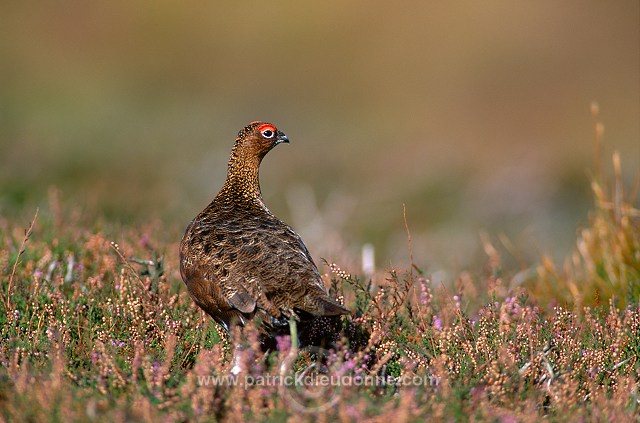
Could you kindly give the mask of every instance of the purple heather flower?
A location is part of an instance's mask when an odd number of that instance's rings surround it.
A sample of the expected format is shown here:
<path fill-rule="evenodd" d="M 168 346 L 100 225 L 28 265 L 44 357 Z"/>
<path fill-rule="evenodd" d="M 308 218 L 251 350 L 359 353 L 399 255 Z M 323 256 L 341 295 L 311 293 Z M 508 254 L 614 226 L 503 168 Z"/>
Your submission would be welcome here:
<path fill-rule="evenodd" d="M 139 243 L 140 247 L 144 248 L 148 248 L 150 245 L 149 235 L 146 233 L 144 233 L 139 241 Z"/>
<path fill-rule="evenodd" d="M 419 281 L 421 289 L 420 296 L 420 301 L 423 305 L 428 303 L 430 299 L 430 295 L 429 291 L 428 284 L 429 281 L 423 278 L 420 278 Z"/>
<path fill-rule="evenodd" d="M 443 327 L 442 326 L 442 321 L 440 317 L 434 316 L 433 324 L 436 329 L 440 331 L 442 331 Z"/>
<path fill-rule="evenodd" d="M 353 360 L 349 360 L 345 362 L 343 368 L 346 371 L 351 370 L 357 366 Z"/>
<path fill-rule="evenodd" d="M 283 335 L 281 336 L 277 336 L 276 338 L 276 342 L 277 350 L 282 353 L 287 354 L 289 351 L 291 347 L 291 337 L 288 335 Z"/>

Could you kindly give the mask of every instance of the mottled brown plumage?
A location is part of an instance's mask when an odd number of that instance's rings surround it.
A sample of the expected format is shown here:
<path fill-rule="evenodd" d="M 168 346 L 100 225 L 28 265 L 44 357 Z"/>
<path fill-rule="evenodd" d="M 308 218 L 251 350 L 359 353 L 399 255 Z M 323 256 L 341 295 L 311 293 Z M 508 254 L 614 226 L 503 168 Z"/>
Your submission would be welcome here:
<path fill-rule="evenodd" d="M 292 228 L 273 215 L 264 204 L 259 185 L 259 166 L 265 155 L 276 145 L 289 142 L 288 138 L 271 124 L 260 122 L 253 122 L 239 132 L 230 156 L 226 182 L 216 197 L 188 226 L 180 246 L 181 274 L 191 296 L 196 304 L 227 329 L 234 324 L 243 324 L 254 318 L 262 323 L 261 327 L 266 334 L 274 335 L 286 329 L 290 317 L 303 322 L 326 316 L 336 316 L 350 313 L 329 296 L 314 262 L 302 240 Z"/>

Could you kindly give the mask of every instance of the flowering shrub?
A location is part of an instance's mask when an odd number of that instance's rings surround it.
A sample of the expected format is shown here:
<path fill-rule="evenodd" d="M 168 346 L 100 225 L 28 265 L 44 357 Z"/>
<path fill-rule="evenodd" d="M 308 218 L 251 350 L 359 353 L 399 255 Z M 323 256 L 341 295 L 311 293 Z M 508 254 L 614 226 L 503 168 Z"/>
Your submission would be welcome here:
<path fill-rule="evenodd" d="M 193 304 L 179 278 L 177 253 L 162 257 L 161 251 L 177 251 L 177 242 L 162 242 L 163 228 L 157 223 L 141 229 L 100 229 L 77 220 L 66 221 L 54 210 L 36 216 L 24 235 L 22 225 L 0 218 L 0 272 L 3 283 L 0 311 L 0 413 L 5 420 L 98 420 L 102 421 L 217 420 L 247 421 L 295 419 L 329 421 L 448 419 L 481 419 L 507 421 L 537 421 L 542 418 L 628 421 L 639 418 L 640 342 L 640 310 L 638 306 L 638 210 L 621 201 L 611 209 L 598 197 L 596 216 L 580 236 L 577 248 L 579 256 L 564 273 L 544 262 L 532 287 L 511 285 L 497 255 L 490 255 L 486 271 L 462 273 L 450 287 L 434 287 L 428 276 L 413 264 L 408 271 L 390 270 L 363 280 L 331 264 L 325 281 L 354 314 L 343 318 L 337 343 L 297 350 L 286 336 L 278 339 L 276 350 L 262 353 L 255 326 L 227 334 Z M 232 339 L 243 339 L 243 373 L 231 374 Z"/>

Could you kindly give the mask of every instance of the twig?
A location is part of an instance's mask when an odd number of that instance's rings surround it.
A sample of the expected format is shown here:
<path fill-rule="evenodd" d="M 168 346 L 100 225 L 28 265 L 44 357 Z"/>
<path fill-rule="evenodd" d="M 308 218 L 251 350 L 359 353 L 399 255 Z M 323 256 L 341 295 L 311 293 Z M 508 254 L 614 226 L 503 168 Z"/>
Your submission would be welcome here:
<path fill-rule="evenodd" d="M 13 281 L 18 264 L 21 257 L 25 250 L 26 243 L 29 238 L 31 234 L 37 218 L 39 210 L 39 208 L 37 208 L 33 218 L 28 229 L 25 231 L 25 235 L 23 239 L 17 256 L 13 266 L 12 272 L 9 279 L 7 292 L 7 296 L 5 304 L 7 311 L 10 310 L 11 302 L 10 304 L 11 290 Z"/>
<path fill-rule="evenodd" d="M 626 359 L 614 365 L 611 369 L 611 371 L 616 370 L 631 360 L 636 358 L 636 356 L 631 356 Z"/>
<path fill-rule="evenodd" d="M 297 326 L 295 315 L 292 313 L 289 320 L 291 340 L 291 352 L 297 355 L 299 346 L 299 344 Z"/>
<path fill-rule="evenodd" d="M 298 358 L 299 346 L 298 338 L 297 325 L 294 315 L 292 314 L 289 319 L 289 323 L 291 342 L 291 348 L 289 352 L 281 364 L 280 369 L 280 373 L 281 377 L 284 377 L 286 373 L 293 365 Z"/>
<path fill-rule="evenodd" d="M 408 246 L 410 262 L 410 276 L 412 279 L 413 275 L 413 270 L 414 266 L 413 255 L 411 240 L 411 237 L 407 221 L 406 212 L 406 207 L 404 203 L 403 204 L 403 215 L 404 223 L 407 235 L 408 242 Z"/>
<path fill-rule="evenodd" d="M 130 257 L 126 259 L 127 261 L 142 265 L 153 266 L 153 267 L 157 266 L 157 263 L 151 260 L 148 260 L 138 259 L 134 257 Z"/>
<path fill-rule="evenodd" d="M 111 244 L 112 249 L 113 249 L 124 263 L 127 268 L 134 274 L 135 278 L 139 283 L 142 289 L 145 293 L 148 298 L 152 298 L 151 294 L 148 292 L 148 288 L 145 285 L 143 281 L 136 271 L 121 251 L 119 245 L 112 241 Z"/>
<path fill-rule="evenodd" d="M 593 101 L 591 104 L 591 112 L 594 141 L 594 158 L 595 178 L 600 182 L 602 182 L 603 175 L 602 174 L 602 166 L 601 162 L 602 158 L 602 145 L 604 130 L 604 126 L 600 119 L 600 110 L 597 102 Z"/>
<path fill-rule="evenodd" d="M 621 225 L 623 202 L 623 188 L 621 170 L 621 165 L 620 154 L 616 150 L 613 154 L 614 183 L 614 215 L 616 224 Z"/>

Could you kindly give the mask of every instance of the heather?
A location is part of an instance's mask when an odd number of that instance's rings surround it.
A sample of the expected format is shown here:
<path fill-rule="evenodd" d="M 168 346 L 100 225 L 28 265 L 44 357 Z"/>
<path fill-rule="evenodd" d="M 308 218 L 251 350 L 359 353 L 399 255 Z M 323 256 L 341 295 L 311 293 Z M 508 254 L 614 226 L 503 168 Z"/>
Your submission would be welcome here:
<path fill-rule="evenodd" d="M 51 190 L 48 205 L 24 221 L 0 218 L 0 270 L 2 274 L 0 342 L 0 417 L 12 421 L 376 421 L 457 420 L 526 421 L 550 420 L 627 421 L 640 417 L 639 377 L 640 323 L 638 292 L 640 273 L 640 212 L 620 180 L 620 159 L 614 155 L 612 176 L 596 175 L 592 181 L 594 203 L 589 220 L 578 232 L 575 249 L 563 265 L 543 256 L 525 271 L 508 268 L 489 237 L 484 239 L 485 265 L 477 270 L 460 272 L 450 283 L 433 283 L 412 250 L 410 225 L 406 221 L 408 268 L 388 269 L 366 277 L 338 262 L 325 262 L 325 283 L 355 314 L 342 322 L 342 338 L 336 345 L 299 349 L 286 337 L 278 339 L 278 351 L 260 352 L 255 327 L 246 328 L 244 334 L 226 334 L 193 304 L 178 274 L 177 239 L 167 235 L 166 223 L 155 219 L 142 226 L 115 224 L 106 219 L 86 219 L 81 208 L 66 206 L 57 190 Z M 230 337 L 241 337 L 246 345 L 246 373 L 230 375 Z"/>
<path fill-rule="evenodd" d="M 0 375 L 0 421 L 365 421 L 396 420 L 565 421 L 638 420 L 637 399 L 638 224 L 640 204 L 640 1 L 514 2 L 509 0 L 446 2 L 277 1 L 265 2 L 158 2 L 122 0 L 69 2 L 0 1 Z M 228 336 L 193 304 L 178 273 L 178 244 L 190 220 L 211 201 L 224 183 L 233 135 L 252 119 L 273 122 L 292 142 L 265 158 L 260 174 L 265 205 L 300 234 L 319 268 L 325 283 L 354 315 L 340 321 L 336 344 L 297 350 L 286 336 L 266 355 L 257 346 L 255 328 Z M 241 339 L 247 373 L 231 378 L 232 343 Z M 608 146 L 603 144 L 599 112 L 592 100 L 601 104 Z"/>

